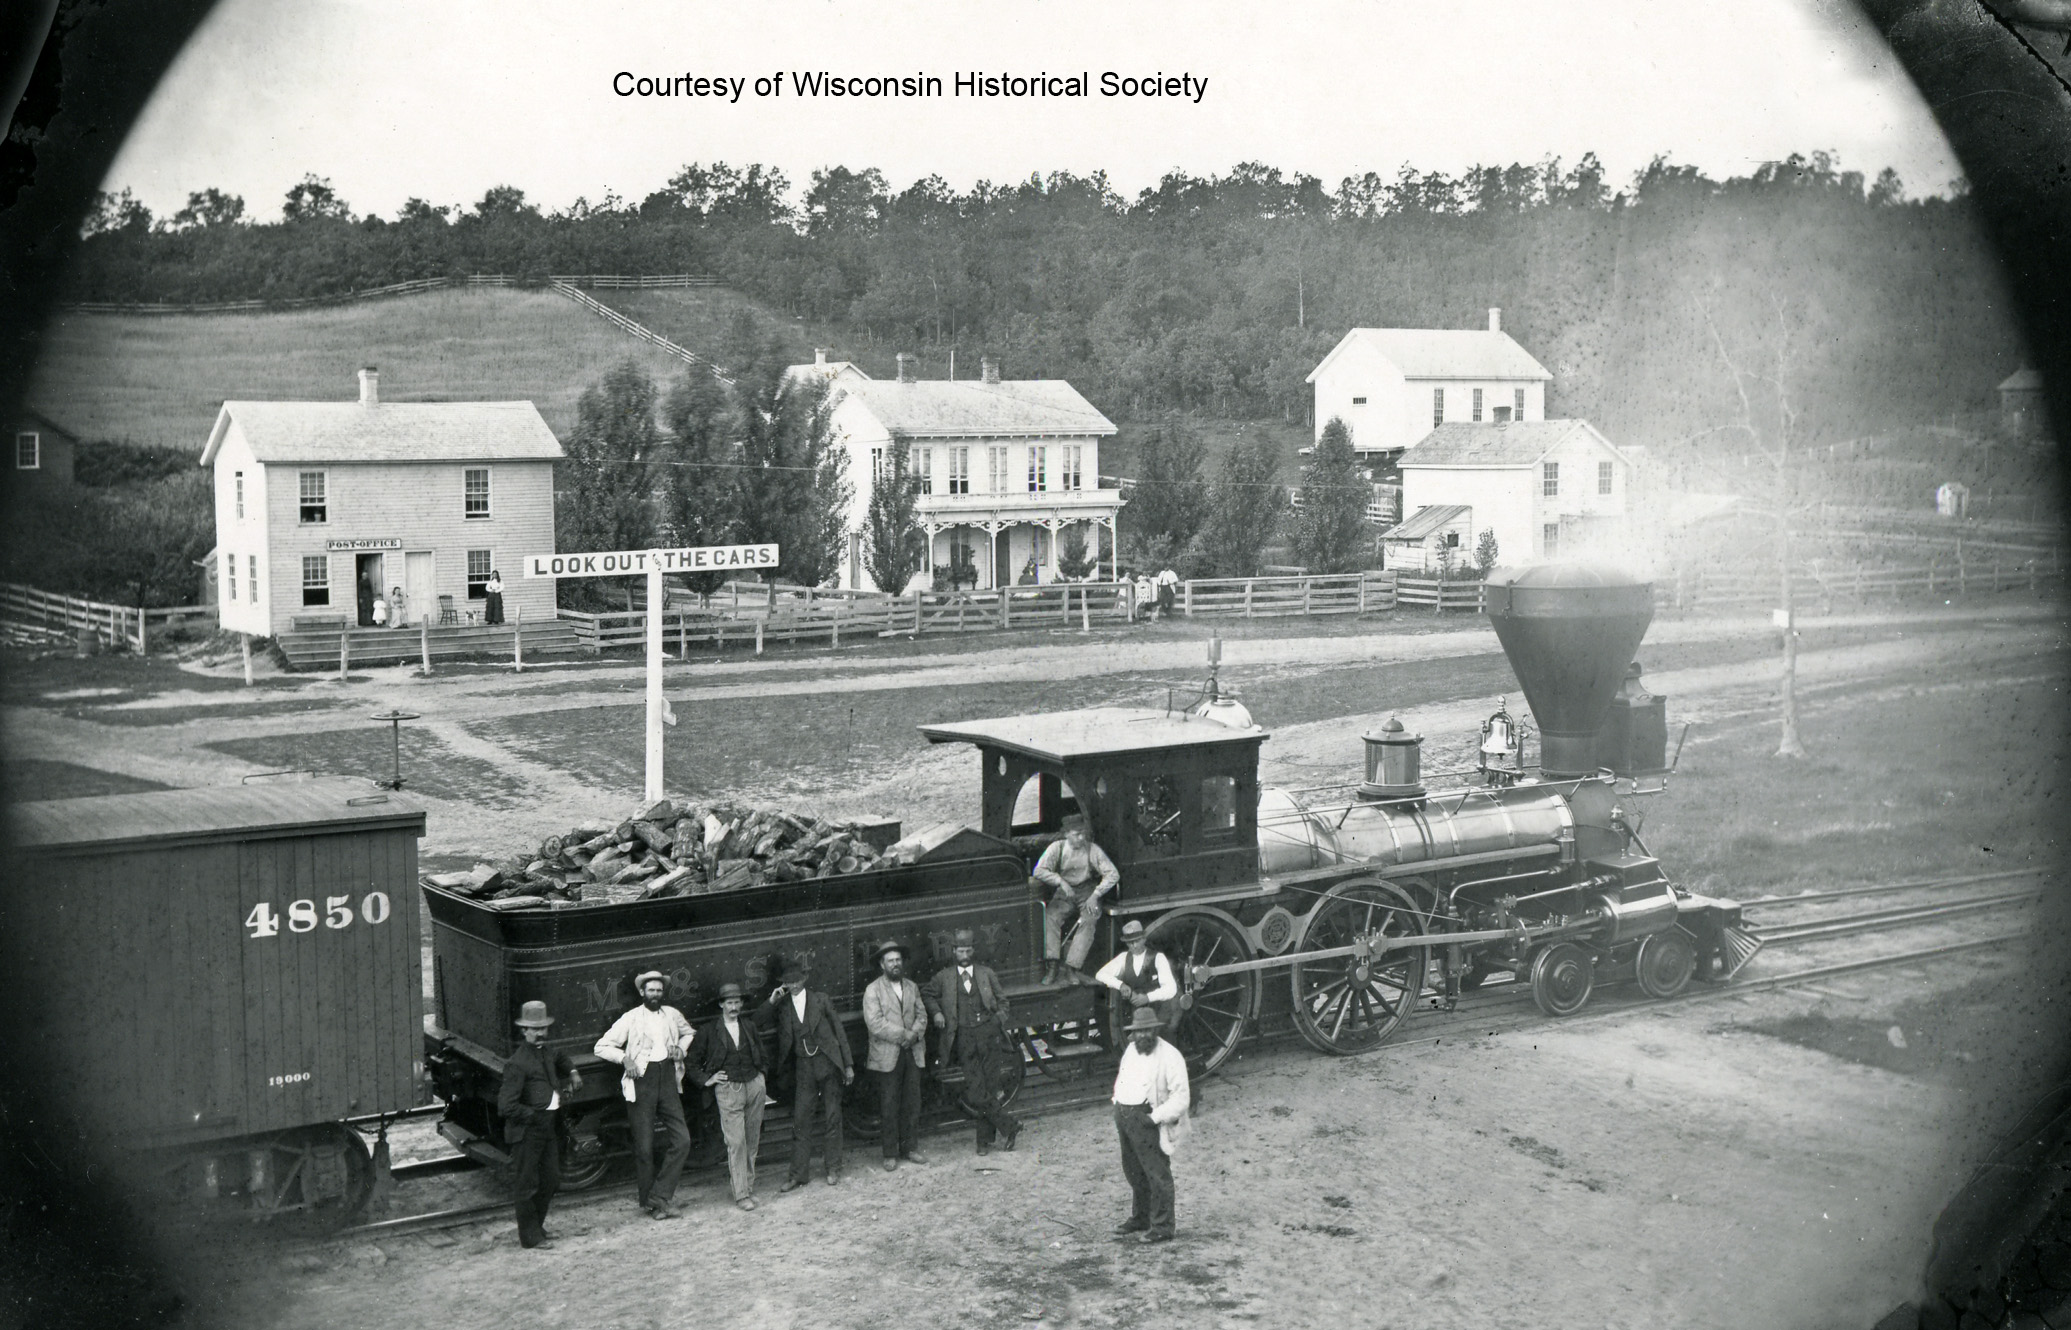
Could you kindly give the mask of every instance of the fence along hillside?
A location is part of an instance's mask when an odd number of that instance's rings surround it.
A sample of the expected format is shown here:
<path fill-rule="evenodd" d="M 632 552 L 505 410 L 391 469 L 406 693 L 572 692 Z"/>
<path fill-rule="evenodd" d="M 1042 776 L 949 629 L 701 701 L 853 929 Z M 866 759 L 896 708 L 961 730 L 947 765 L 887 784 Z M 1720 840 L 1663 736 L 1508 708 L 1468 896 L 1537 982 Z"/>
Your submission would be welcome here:
<path fill-rule="evenodd" d="M 503 274 L 477 274 L 417 279 L 338 294 L 265 300 L 191 303 L 76 302 L 60 306 L 64 312 L 110 314 L 205 314 L 231 312 L 261 312 L 339 305 L 450 288 L 501 287 L 546 288 L 635 289 L 679 289 L 722 285 L 717 277 L 703 274 L 627 275 L 570 274 L 536 279 Z"/>

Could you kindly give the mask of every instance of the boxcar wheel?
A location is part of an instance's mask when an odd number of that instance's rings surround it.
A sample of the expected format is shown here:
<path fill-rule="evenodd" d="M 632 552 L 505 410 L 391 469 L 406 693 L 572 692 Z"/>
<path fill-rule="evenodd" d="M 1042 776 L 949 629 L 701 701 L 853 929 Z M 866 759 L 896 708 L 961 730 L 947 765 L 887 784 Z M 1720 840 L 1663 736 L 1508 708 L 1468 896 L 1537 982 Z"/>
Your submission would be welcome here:
<path fill-rule="evenodd" d="M 357 1216 L 366 1202 L 374 1181 L 371 1155 L 363 1138 L 344 1123 L 325 1123 L 285 1132 L 270 1143 L 276 1170 L 299 1166 L 303 1180 L 319 1176 L 320 1162 L 335 1159 L 344 1169 L 341 1192 L 310 1198 L 307 1192 L 291 1226 L 322 1235 L 337 1231 Z"/>
<path fill-rule="evenodd" d="M 1533 960 L 1530 973 L 1532 993 L 1536 1004 L 1549 1016 L 1561 1017 L 1573 1014 L 1584 1006 L 1593 990 L 1594 976 L 1594 956 L 1588 950 L 1573 942 L 1557 942 L 1540 950 Z"/>
<path fill-rule="evenodd" d="M 1694 977 L 1697 966 L 1697 950 L 1694 939 L 1677 926 L 1650 936 L 1641 941 L 1635 961 L 1637 983 L 1648 996 L 1659 999 L 1671 998 L 1683 991 Z"/>
<path fill-rule="evenodd" d="M 1392 949 L 1363 962 L 1355 955 L 1312 961 L 1299 959 L 1302 953 L 1424 933 L 1422 917 L 1410 896 L 1390 883 L 1369 880 L 1344 883 L 1333 889 L 1313 912 L 1295 945 L 1291 976 L 1294 1022 L 1305 1041 L 1321 1052 L 1349 1056 L 1378 1046 L 1397 1029 L 1419 998 L 1429 958 L 1428 947 Z"/>
<path fill-rule="evenodd" d="M 1193 966 L 1235 963 L 1250 958 L 1250 948 L 1240 928 L 1219 913 L 1185 909 L 1159 918 L 1148 932 L 1150 948 L 1162 952 L 1175 968 L 1180 991 L 1166 1036 L 1185 1056 L 1190 1075 L 1205 1075 L 1216 1070 L 1234 1052 L 1256 1010 L 1258 982 L 1255 972 L 1219 974 L 1198 985 L 1191 978 Z M 1123 1029 L 1132 1013 L 1124 1000 L 1110 1007 L 1117 1019 L 1114 1029 Z"/>

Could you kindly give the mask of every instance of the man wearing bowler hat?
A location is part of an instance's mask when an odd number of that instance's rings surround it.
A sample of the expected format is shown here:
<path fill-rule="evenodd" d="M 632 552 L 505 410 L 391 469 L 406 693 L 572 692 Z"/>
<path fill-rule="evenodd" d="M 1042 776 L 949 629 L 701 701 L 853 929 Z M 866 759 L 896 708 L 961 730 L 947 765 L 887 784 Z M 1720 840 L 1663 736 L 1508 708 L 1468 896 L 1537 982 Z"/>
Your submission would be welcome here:
<path fill-rule="evenodd" d="M 715 1093 L 728 1160 L 733 1200 L 741 1210 L 754 1211 L 755 1162 L 758 1151 L 766 1098 L 766 1057 L 758 1029 L 741 1017 L 746 999 L 742 986 L 728 981 L 719 990 L 720 1017 L 701 1031 L 695 1050 L 699 1081 Z"/>
<path fill-rule="evenodd" d="M 637 1187 L 637 1203 L 659 1220 L 679 1217 L 672 1198 L 690 1149 L 690 1136 L 682 1105 L 681 1091 L 692 1029 L 679 1010 L 662 1003 L 668 980 L 659 970 L 640 974 L 634 984 L 643 1002 L 620 1016 L 594 1047 L 596 1056 L 625 1068 L 620 1090 L 628 1105 Z M 669 1137 L 669 1149 L 658 1171 L 654 1163 L 654 1129 L 658 1117 Z"/>
<path fill-rule="evenodd" d="M 806 971 L 799 964 L 788 965 L 764 1009 L 775 1017 L 778 1065 L 791 1067 L 794 1075 L 793 1116 L 794 1141 L 790 1173 L 779 1192 L 787 1192 L 809 1181 L 813 1131 L 816 1117 L 826 1121 L 825 1180 L 830 1187 L 840 1181 L 843 1159 L 842 1094 L 855 1077 L 847 1036 L 826 995 L 808 988 Z"/>
<path fill-rule="evenodd" d="M 1183 1054 L 1158 1036 L 1162 1022 L 1149 1006 L 1139 1007 L 1126 1030 L 1131 1042 L 1120 1062 L 1112 1098 L 1124 1172 L 1132 1191 L 1132 1215 L 1115 1229 L 1122 1236 L 1140 1234 L 1143 1243 L 1167 1242 L 1175 1235 L 1174 1190 L 1169 1157 L 1182 1146 L 1190 1132 L 1188 1075 Z"/>
<path fill-rule="evenodd" d="M 516 1179 L 516 1221 L 522 1247 L 552 1249 L 552 1242 L 543 1224 L 560 1182 L 560 1112 L 563 1090 L 572 1095 L 583 1081 L 567 1054 L 548 1049 L 547 1034 L 554 1021 L 542 1000 L 525 1001 L 516 1023 L 524 1040 L 512 1051 L 504 1069 L 498 1105 L 507 1144 L 511 1146 Z"/>
<path fill-rule="evenodd" d="M 870 1036 L 866 1065 L 879 1083 L 883 1167 L 895 1171 L 901 1158 L 918 1165 L 927 1163 L 916 1147 L 917 1142 L 928 1013 L 917 985 L 903 976 L 905 950 L 896 942 L 886 942 L 874 952 L 881 974 L 867 986 L 863 998 L 864 1020 Z"/>
<path fill-rule="evenodd" d="M 964 1071 L 964 1103 L 976 1116 L 976 1152 L 987 1155 L 997 1137 L 1004 1137 L 1004 1149 L 1014 1150 L 1021 1127 L 1002 1102 L 1001 1082 L 1005 1058 L 1018 1055 L 1008 1045 L 1005 1033 L 1009 1010 L 1004 990 L 992 969 L 975 961 L 975 935 L 967 927 L 953 933 L 954 964 L 940 967 L 923 993 L 934 1025 L 943 1032 L 941 1062 L 945 1066 L 954 1061 Z"/>

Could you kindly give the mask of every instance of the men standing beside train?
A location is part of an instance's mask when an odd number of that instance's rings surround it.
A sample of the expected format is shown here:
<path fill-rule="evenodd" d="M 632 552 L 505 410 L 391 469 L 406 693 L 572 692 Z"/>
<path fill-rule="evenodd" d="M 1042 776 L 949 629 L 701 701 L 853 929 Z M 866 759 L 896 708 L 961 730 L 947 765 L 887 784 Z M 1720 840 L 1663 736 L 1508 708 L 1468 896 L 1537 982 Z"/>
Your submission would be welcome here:
<path fill-rule="evenodd" d="M 1175 1197 L 1169 1158 L 1190 1135 L 1188 1075 L 1183 1055 L 1159 1036 L 1160 1020 L 1150 1008 L 1140 1006 L 1127 1029 L 1131 1044 L 1122 1057 L 1112 1095 L 1124 1172 L 1132 1191 L 1132 1215 L 1114 1230 L 1121 1235 L 1141 1233 L 1144 1244 L 1168 1241 L 1175 1235 Z"/>
<path fill-rule="evenodd" d="M 843 1162 L 843 1125 L 841 1101 L 845 1087 L 853 1082 L 854 1072 L 847 1037 L 828 997 L 807 987 L 806 972 L 794 964 L 783 971 L 780 985 L 764 1008 L 775 1015 L 778 1065 L 790 1067 L 794 1075 L 793 1120 L 794 1141 L 790 1172 L 780 1191 L 785 1193 L 809 1181 L 815 1117 L 826 1122 L 825 1179 L 829 1186 L 839 1184 Z"/>
<path fill-rule="evenodd" d="M 1175 1011 L 1178 988 L 1172 966 L 1164 953 L 1152 950 L 1147 942 L 1147 931 L 1141 921 L 1132 919 L 1124 925 L 1121 936 L 1126 948 L 1100 969 L 1094 978 L 1129 1001 L 1134 1011 L 1151 1009 L 1169 1031 Z"/>
<path fill-rule="evenodd" d="M 1005 1036 L 1008 1008 L 1004 990 L 992 968 L 975 961 L 975 934 L 968 928 L 953 933 L 954 964 L 940 968 L 922 992 L 935 1027 L 943 1032 L 940 1063 L 945 1067 L 954 1061 L 964 1073 L 964 1103 L 976 1116 L 976 1153 L 988 1155 L 996 1138 L 1004 1137 L 1004 1149 L 1014 1150 L 1021 1125 L 1004 1107 L 1001 1083 L 1005 1058 L 1015 1055 Z"/>
<path fill-rule="evenodd" d="M 930 1021 L 918 985 L 903 976 L 904 950 L 896 941 L 883 944 L 875 955 L 882 974 L 868 985 L 863 996 L 863 1015 L 870 1038 L 866 1066 L 878 1080 L 881 1110 L 881 1137 L 883 1164 L 886 1171 L 895 1171 L 901 1158 L 920 1165 L 927 1162 L 917 1148 L 926 1031 Z"/>
<path fill-rule="evenodd" d="M 766 1100 L 766 1058 L 760 1034 L 750 1022 L 741 1019 L 746 997 L 740 984 L 730 982 L 722 985 L 719 992 L 720 1017 L 698 1035 L 696 1064 L 700 1083 L 714 1091 L 727 1155 L 733 1199 L 740 1209 L 754 1211 L 755 1166 Z"/>
<path fill-rule="evenodd" d="M 660 1220 L 679 1217 L 672 1200 L 690 1148 L 690 1136 L 683 1109 L 681 1092 L 692 1029 L 679 1010 L 663 1004 L 667 979 L 660 971 L 649 971 L 638 976 L 634 984 L 643 1002 L 620 1016 L 594 1046 L 596 1056 L 625 1068 L 620 1089 L 628 1104 L 639 1206 Z M 654 1129 L 658 1117 L 668 1134 L 669 1148 L 658 1171 L 654 1162 Z"/>
<path fill-rule="evenodd" d="M 1119 871 L 1105 852 L 1092 841 L 1085 816 L 1074 814 L 1063 819 L 1063 837 L 1044 848 L 1031 874 L 1049 893 L 1044 910 L 1045 967 L 1041 982 L 1051 985 L 1067 975 L 1075 982 L 1083 982 L 1083 967 L 1093 944 L 1103 898 L 1119 884 Z M 1068 950 L 1065 941 L 1067 927 L 1070 931 Z"/>
<path fill-rule="evenodd" d="M 560 1111 L 562 1089 L 574 1094 L 583 1081 L 567 1054 L 547 1049 L 547 1032 L 554 1023 L 543 1001 L 525 1001 L 517 1022 L 523 1041 L 512 1052 L 505 1065 L 498 1102 L 507 1144 L 512 1147 L 516 1196 L 516 1220 L 521 1246 L 530 1249 L 551 1249 L 553 1245 L 543 1223 L 560 1183 Z"/>

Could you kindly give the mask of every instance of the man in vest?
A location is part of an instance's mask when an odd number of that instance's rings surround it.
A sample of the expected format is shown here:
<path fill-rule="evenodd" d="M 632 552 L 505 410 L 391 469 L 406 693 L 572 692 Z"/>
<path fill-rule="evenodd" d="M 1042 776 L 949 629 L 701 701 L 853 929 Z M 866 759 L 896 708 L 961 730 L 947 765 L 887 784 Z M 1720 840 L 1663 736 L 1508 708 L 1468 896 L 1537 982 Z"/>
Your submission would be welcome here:
<path fill-rule="evenodd" d="M 638 1205 L 660 1220 L 678 1217 L 680 1213 L 673 1205 L 673 1196 L 691 1145 L 681 1097 L 685 1063 L 694 1032 L 679 1010 L 662 1004 L 668 980 L 660 971 L 649 971 L 637 977 L 635 984 L 643 1003 L 624 1013 L 598 1041 L 593 1050 L 599 1058 L 624 1067 L 620 1090 L 627 1102 L 635 1165 Z M 654 1135 L 657 1118 L 664 1125 L 670 1146 L 659 1169 L 654 1164 Z"/>
<path fill-rule="evenodd" d="M 826 1184 L 838 1185 L 843 1164 L 842 1094 L 853 1081 L 854 1071 L 847 1036 L 826 995 L 808 988 L 806 972 L 798 964 L 785 968 L 780 985 L 763 1009 L 775 1017 L 778 1066 L 789 1066 L 794 1073 L 793 1118 L 794 1141 L 790 1173 L 779 1192 L 787 1192 L 809 1182 L 813 1132 L 816 1116 L 827 1123 L 828 1138 L 825 1152 Z"/>
<path fill-rule="evenodd" d="M 1132 1012 L 1148 1009 L 1154 1011 L 1169 1032 L 1175 1014 L 1178 989 L 1173 968 L 1164 953 L 1152 950 L 1147 943 L 1147 931 L 1141 921 L 1132 919 L 1122 928 L 1122 938 L 1126 949 L 1108 962 L 1095 976 L 1097 982 L 1109 987 L 1131 1004 Z"/>
<path fill-rule="evenodd" d="M 564 1087 L 571 1095 L 583 1082 L 567 1053 L 548 1050 L 547 1033 L 554 1022 L 543 1001 L 526 1001 L 516 1022 L 524 1038 L 507 1060 L 500 1089 L 498 1106 L 507 1144 L 511 1145 L 516 1178 L 516 1219 L 521 1245 L 529 1249 L 552 1249 L 553 1243 L 543 1224 L 560 1182 L 560 1112 Z"/>
<path fill-rule="evenodd" d="M 1084 982 L 1083 967 L 1093 944 L 1103 898 L 1119 884 L 1119 871 L 1104 851 L 1092 841 L 1085 816 L 1076 814 L 1063 819 L 1064 836 L 1043 849 L 1031 875 L 1049 893 L 1044 910 L 1045 967 L 1041 982 L 1052 985 L 1067 973 L 1076 982 Z M 1068 952 L 1064 940 L 1068 927 L 1071 931 Z"/>
<path fill-rule="evenodd" d="M 1168 1242 L 1174 1235 L 1174 1189 L 1169 1156 L 1180 1148 L 1190 1132 L 1188 1079 L 1184 1057 L 1170 1044 L 1159 1038 L 1160 1021 L 1152 1010 L 1141 1006 L 1127 1029 L 1131 1044 L 1123 1055 L 1112 1094 L 1124 1172 L 1132 1191 L 1132 1215 L 1115 1229 L 1119 1235 L 1140 1234 L 1143 1243 Z"/>
<path fill-rule="evenodd" d="M 918 986 L 903 975 L 904 951 L 897 942 L 887 942 L 874 953 L 882 974 L 868 985 L 863 996 L 863 1014 L 870 1038 L 866 1064 L 880 1085 L 882 1163 L 886 1171 L 895 1171 L 901 1158 L 918 1165 L 927 1163 L 917 1148 L 926 1031 L 930 1020 Z"/>
<path fill-rule="evenodd" d="M 728 1161 L 732 1196 L 739 1209 L 754 1211 L 755 1168 L 766 1099 L 766 1057 L 758 1030 L 742 1018 L 745 994 L 740 984 L 729 982 L 721 986 L 719 997 L 721 1016 L 701 1033 L 695 1049 L 699 1080 L 715 1094 Z"/>
<path fill-rule="evenodd" d="M 975 937 L 971 929 L 957 929 L 953 936 L 954 964 L 939 969 L 923 993 L 934 1026 L 943 1032 L 941 1064 L 957 1063 L 964 1073 L 964 1102 L 976 1116 L 976 1152 L 988 1155 L 996 1138 L 1003 1137 L 1005 1150 L 1014 1150 L 1021 1126 L 1004 1106 L 1000 1085 L 1006 1057 L 1018 1056 L 1008 1045 L 1005 1033 L 1008 1011 L 1004 990 L 992 968 L 975 962 Z"/>

